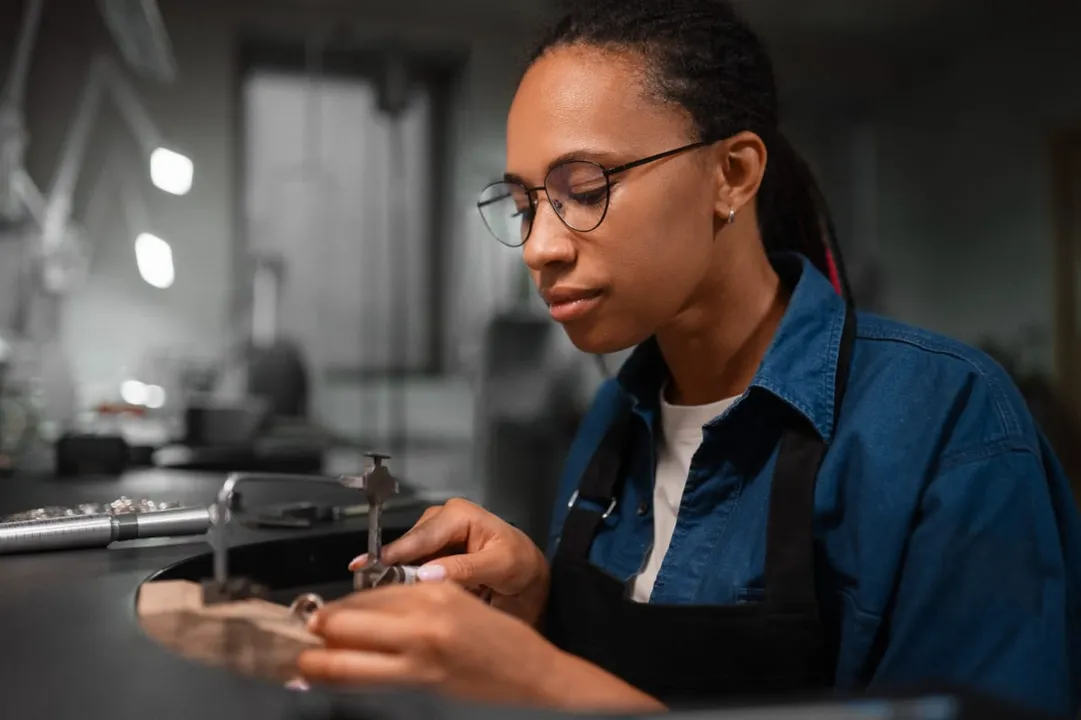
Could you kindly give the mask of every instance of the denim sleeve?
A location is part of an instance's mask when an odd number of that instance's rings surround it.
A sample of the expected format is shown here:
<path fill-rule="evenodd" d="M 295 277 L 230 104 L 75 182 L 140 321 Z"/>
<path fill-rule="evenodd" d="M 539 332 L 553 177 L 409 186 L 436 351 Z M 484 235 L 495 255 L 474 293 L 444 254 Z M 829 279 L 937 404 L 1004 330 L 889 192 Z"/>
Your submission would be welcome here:
<path fill-rule="evenodd" d="M 942 467 L 926 489 L 897 581 L 893 609 L 885 619 L 885 645 L 871 684 L 880 687 L 929 681 L 945 682 L 1062 716 L 1077 712 L 1070 656 L 1077 630 L 1070 616 L 1076 601 L 1066 577 L 1064 553 L 1048 483 L 1049 476 L 1038 455 L 1025 448 L 1002 446 L 983 449 Z"/>

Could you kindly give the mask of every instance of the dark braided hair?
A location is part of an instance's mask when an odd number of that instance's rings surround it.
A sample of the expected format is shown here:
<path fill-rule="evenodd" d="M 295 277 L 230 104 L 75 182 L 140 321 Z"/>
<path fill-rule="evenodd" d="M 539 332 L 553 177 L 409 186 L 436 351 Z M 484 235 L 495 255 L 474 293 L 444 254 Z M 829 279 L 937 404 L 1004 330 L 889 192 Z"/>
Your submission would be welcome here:
<path fill-rule="evenodd" d="M 576 0 L 567 14 L 551 29 L 530 58 L 530 65 L 550 49 L 579 43 L 638 52 L 647 60 L 647 78 L 660 99 L 678 104 L 690 114 L 700 140 L 719 141 L 746 130 L 761 136 L 769 152 L 767 167 L 757 198 L 758 222 L 767 253 L 788 251 L 801 253 L 829 278 L 848 300 L 850 294 L 827 205 L 809 167 L 780 132 L 778 95 L 772 63 L 759 39 L 726 0 Z"/>

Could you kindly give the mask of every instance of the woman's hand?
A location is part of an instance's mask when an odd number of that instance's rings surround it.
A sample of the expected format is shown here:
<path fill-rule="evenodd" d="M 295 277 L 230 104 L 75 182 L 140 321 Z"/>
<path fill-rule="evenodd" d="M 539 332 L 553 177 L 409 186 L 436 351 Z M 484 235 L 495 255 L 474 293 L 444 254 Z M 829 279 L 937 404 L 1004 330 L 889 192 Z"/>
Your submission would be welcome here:
<path fill-rule="evenodd" d="M 420 571 L 421 581 L 451 580 L 471 590 L 490 592 L 492 605 L 532 625 L 536 625 L 544 609 L 549 587 L 549 567 L 546 559 L 537 546 L 523 533 L 484 509 L 465 500 L 453 499 L 442 506 L 429 508 L 414 527 L 397 540 L 384 547 L 381 560 L 386 564 L 411 564 L 428 561 Z M 353 570 L 365 561 L 362 555 L 349 566 Z"/>
<path fill-rule="evenodd" d="M 392 586 L 359 592 L 322 608 L 309 623 L 313 632 L 325 638 L 326 648 L 306 650 L 298 659 L 298 669 L 309 682 L 380 687 L 422 686 L 465 700 L 556 707 L 567 709 L 636 711 L 661 709 L 656 701 L 599 668 L 560 651 L 524 622 L 491 608 L 454 582 Z"/>

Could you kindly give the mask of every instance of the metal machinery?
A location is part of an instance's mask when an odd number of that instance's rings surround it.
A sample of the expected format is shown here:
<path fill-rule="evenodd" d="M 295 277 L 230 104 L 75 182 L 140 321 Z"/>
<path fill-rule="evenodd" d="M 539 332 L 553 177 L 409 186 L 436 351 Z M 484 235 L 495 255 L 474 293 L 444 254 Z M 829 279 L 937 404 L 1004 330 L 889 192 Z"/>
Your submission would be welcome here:
<path fill-rule="evenodd" d="M 25 167 L 25 156 L 30 137 L 26 124 L 25 99 L 30 66 L 44 8 L 44 0 L 26 0 L 10 70 L 0 98 L 0 338 L 7 349 L 0 373 L 0 410 L 24 419 L 35 417 L 29 390 L 23 386 L 17 398 L 9 383 L 19 377 L 19 364 L 38 364 L 41 344 L 53 340 L 59 299 L 77 287 L 89 264 L 89 245 L 73 216 L 73 199 L 99 108 L 105 96 L 111 97 L 149 164 L 151 180 L 164 192 L 181 195 L 191 188 L 193 166 L 189 158 L 165 146 L 161 133 L 143 106 L 120 66 L 108 55 L 97 56 L 90 64 L 47 192 L 42 192 Z M 126 64 L 145 78 L 161 83 L 173 82 L 176 72 L 171 48 L 156 0 L 100 0 L 99 8 L 120 49 Z M 0 459 L 10 465 L 14 431 L 0 418 Z M 51 384 L 71 384 L 61 371 L 46 380 Z M 19 421 L 19 437 L 23 437 L 25 421 Z M 31 368 L 25 374 L 37 375 L 39 369 Z M 24 349 L 29 358 L 20 358 L 20 348 Z"/>

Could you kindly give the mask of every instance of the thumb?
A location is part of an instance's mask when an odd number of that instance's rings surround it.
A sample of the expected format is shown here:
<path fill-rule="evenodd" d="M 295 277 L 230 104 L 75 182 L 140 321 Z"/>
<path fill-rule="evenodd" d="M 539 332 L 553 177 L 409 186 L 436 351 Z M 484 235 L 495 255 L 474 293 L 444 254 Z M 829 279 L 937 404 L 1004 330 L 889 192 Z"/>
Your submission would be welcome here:
<path fill-rule="evenodd" d="M 420 582 L 437 582 L 448 580 L 467 587 L 472 586 L 476 581 L 477 569 L 475 559 L 480 553 L 472 553 L 447 556 L 424 564 L 418 569 L 417 577 Z"/>
<path fill-rule="evenodd" d="M 445 512 L 437 512 L 430 515 L 427 519 L 423 518 L 413 527 L 399 538 L 383 547 L 380 560 L 387 564 L 404 564 L 435 556 L 456 545 L 464 544 L 469 537 L 472 528 L 468 520 Z"/>
<path fill-rule="evenodd" d="M 489 586 L 498 591 L 499 587 L 505 584 L 509 573 L 508 563 L 503 560 L 503 554 L 494 548 L 471 553 L 446 556 L 427 563 L 419 568 L 417 576 L 421 582 L 436 582 L 448 580 L 468 588 L 475 588 L 481 586 Z"/>

